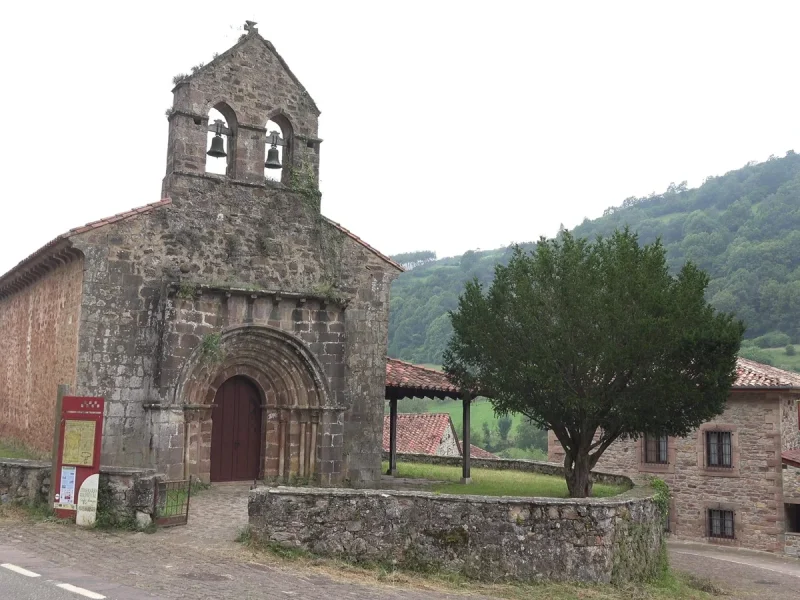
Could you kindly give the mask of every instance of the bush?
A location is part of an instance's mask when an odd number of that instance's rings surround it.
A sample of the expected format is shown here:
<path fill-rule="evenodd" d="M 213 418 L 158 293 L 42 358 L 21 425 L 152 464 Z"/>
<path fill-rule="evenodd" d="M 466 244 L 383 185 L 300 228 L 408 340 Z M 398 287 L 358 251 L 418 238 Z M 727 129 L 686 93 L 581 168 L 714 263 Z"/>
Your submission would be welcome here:
<path fill-rule="evenodd" d="M 789 335 L 778 331 L 773 331 L 753 339 L 753 343 L 760 348 L 772 348 L 785 346 L 791 343 L 791 339 Z"/>
<path fill-rule="evenodd" d="M 794 356 L 796 355 L 796 351 L 794 346 L 790 344 L 788 344 L 785 349 L 785 354 L 788 356 Z"/>

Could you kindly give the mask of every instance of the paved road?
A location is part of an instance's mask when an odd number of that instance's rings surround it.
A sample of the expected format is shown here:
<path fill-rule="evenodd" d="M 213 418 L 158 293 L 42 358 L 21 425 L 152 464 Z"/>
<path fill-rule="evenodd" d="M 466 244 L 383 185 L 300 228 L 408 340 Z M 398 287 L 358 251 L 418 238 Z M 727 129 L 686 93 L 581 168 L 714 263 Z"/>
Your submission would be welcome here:
<path fill-rule="evenodd" d="M 465 599 L 464 595 L 417 587 L 410 589 L 363 578 L 341 577 L 336 573 L 286 564 L 261 553 L 256 554 L 234 541 L 240 528 L 247 523 L 247 493 L 249 485 L 217 485 L 193 497 L 188 526 L 162 529 L 152 534 L 124 532 L 102 532 L 45 522 L 33 523 L 15 519 L 0 519 L 0 548 L 13 549 L 18 555 L 0 559 L 45 575 L 44 566 L 62 567 L 57 576 L 48 574 L 45 578 L 73 584 L 104 595 L 110 600 L 229 600 L 258 600 L 293 597 L 308 600 L 435 600 Z M 77 578 L 82 573 L 93 573 L 97 578 Z M 0 600 L 16 597 L 6 596 L 0 587 Z M 71 600 L 84 600 L 80 595 L 73 595 Z"/>
<path fill-rule="evenodd" d="M 723 597 L 741 599 L 800 600 L 800 560 L 779 555 L 704 544 L 670 541 L 669 546 L 670 562 L 673 568 L 711 580 L 727 593 Z"/>
<path fill-rule="evenodd" d="M 154 596 L 132 588 L 108 582 L 100 578 L 71 569 L 60 567 L 53 563 L 42 559 L 5 544 L 0 544 L 0 598 L 18 600 L 82 600 L 88 598 L 92 600 L 161 600 Z"/>

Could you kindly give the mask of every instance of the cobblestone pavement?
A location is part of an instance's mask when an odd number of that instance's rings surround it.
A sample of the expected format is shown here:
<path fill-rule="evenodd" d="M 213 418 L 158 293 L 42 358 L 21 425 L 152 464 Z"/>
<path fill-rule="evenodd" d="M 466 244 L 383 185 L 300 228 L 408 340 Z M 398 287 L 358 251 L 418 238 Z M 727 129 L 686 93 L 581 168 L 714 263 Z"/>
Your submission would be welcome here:
<path fill-rule="evenodd" d="M 673 568 L 712 580 L 726 593 L 726 597 L 741 599 L 796 600 L 800 599 L 800 560 L 761 552 L 748 551 L 701 544 L 670 541 L 669 545 L 670 561 Z"/>
<path fill-rule="evenodd" d="M 353 600 L 380 599 L 410 600 L 460 598 L 465 596 L 424 589 L 404 589 L 388 585 L 373 585 L 333 578 L 311 570 L 288 567 L 260 555 L 255 555 L 234 541 L 238 531 L 247 523 L 247 484 L 215 485 L 191 498 L 189 525 L 160 530 L 153 534 L 83 530 L 54 523 L 39 523 L 0 521 L 0 540 L 15 549 L 81 572 L 100 574 L 114 584 L 135 587 L 159 598 L 201 600 L 286 598 L 293 597 L 314 600 L 349 599 Z"/>

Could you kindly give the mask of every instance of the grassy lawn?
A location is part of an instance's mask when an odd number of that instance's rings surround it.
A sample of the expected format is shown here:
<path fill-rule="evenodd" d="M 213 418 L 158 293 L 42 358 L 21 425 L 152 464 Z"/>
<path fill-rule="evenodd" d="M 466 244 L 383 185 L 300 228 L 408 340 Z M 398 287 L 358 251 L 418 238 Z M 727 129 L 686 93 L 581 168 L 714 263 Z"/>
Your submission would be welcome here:
<path fill-rule="evenodd" d="M 796 372 L 800 372 L 800 345 L 795 345 L 796 350 L 798 350 L 798 354 L 791 356 L 787 355 L 785 351 L 785 347 L 758 349 L 771 358 L 774 366 L 782 369 Z"/>
<path fill-rule="evenodd" d="M 400 477 L 427 479 L 447 482 L 433 486 L 433 491 L 439 493 L 497 496 L 547 497 L 564 498 L 569 497 L 565 480 L 560 477 L 515 471 L 509 471 L 475 468 L 471 469 L 472 483 L 466 486 L 459 483 L 461 476 L 461 467 L 398 462 L 398 472 Z M 617 495 L 627 490 L 623 487 L 596 483 L 593 488 L 594 497 L 607 497 Z M 388 463 L 384 463 L 383 470 L 388 469 Z"/>
<path fill-rule="evenodd" d="M 0 439 L 0 458 L 38 459 L 49 458 L 42 453 L 39 453 L 29 450 L 19 443 L 9 440 Z"/>

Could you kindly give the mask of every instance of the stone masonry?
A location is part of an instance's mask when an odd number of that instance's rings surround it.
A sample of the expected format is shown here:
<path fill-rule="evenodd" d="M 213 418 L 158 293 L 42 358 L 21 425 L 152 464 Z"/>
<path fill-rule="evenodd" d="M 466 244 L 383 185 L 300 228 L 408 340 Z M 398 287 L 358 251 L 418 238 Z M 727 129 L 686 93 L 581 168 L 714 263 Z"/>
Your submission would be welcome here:
<path fill-rule="evenodd" d="M 194 474 L 208 480 L 213 407 L 216 389 L 229 377 L 244 376 L 258 386 L 263 414 L 260 477 L 311 477 L 323 484 L 369 484 L 379 480 L 390 284 L 402 268 L 321 214 L 317 187 L 320 141 L 317 135 L 318 108 L 272 45 L 251 25 L 236 45 L 175 85 L 162 201 L 68 232 L 0 278 L 0 323 L 15 323 L 2 343 L 11 345 L 0 361 L 0 433 L 47 449 L 57 383 L 72 383 L 73 394 L 106 397 L 102 464 L 156 468 L 174 478 Z M 218 108 L 228 123 L 226 176 L 204 172 L 209 109 Z M 266 121 L 279 122 L 286 143 L 282 183 L 265 180 Z M 34 308 L 47 303 L 58 286 L 65 288 L 59 310 Z M 35 387 L 16 376 L 18 364 L 28 365 Z M 56 263 L 50 253 L 53 248 L 70 253 L 70 262 Z M 29 330 L 42 339 L 31 345 Z"/>
<path fill-rule="evenodd" d="M 100 471 L 100 480 L 101 498 L 105 494 L 102 509 L 118 519 L 135 519 L 138 513 L 151 518 L 154 512 L 156 483 L 163 478 L 150 470 L 114 467 L 102 467 Z M 13 502 L 31 505 L 50 505 L 50 486 L 51 466 L 50 462 L 19 459 L 0 459 L 0 504 Z"/>
<path fill-rule="evenodd" d="M 422 492 L 334 490 L 278 487 L 251 490 L 248 516 L 254 539 L 357 562 L 397 565 L 410 569 L 455 572 L 475 579 L 531 581 L 546 580 L 615 583 L 649 579 L 657 573 L 662 547 L 663 532 L 658 509 L 648 496 L 637 497 L 633 491 L 621 497 L 604 499 L 494 498 L 489 497 L 444 495 Z"/>
<path fill-rule="evenodd" d="M 671 491 L 670 532 L 679 538 L 778 552 L 783 551 L 785 526 L 784 499 L 786 492 L 781 461 L 781 450 L 794 444 L 797 436 L 797 392 L 774 390 L 733 391 L 722 414 L 703 425 L 686 438 L 668 438 L 668 462 L 664 464 L 645 463 L 642 440 L 620 440 L 612 444 L 601 458 L 596 468 L 630 475 L 651 474 L 666 481 Z M 732 468 L 710 468 L 706 466 L 704 433 L 714 429 L 732 432 Z M 735 540 L 708 537 L 708 509 L 732 510 L 735 518 Z M 550 431 L 548 460 L 563 463 L 563 449 Z"/>

